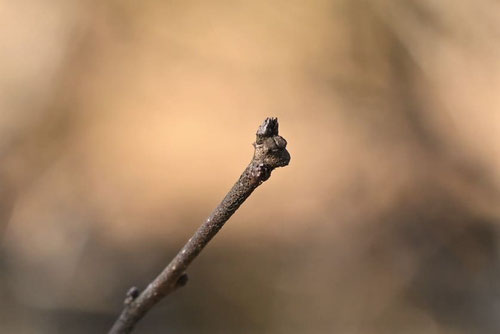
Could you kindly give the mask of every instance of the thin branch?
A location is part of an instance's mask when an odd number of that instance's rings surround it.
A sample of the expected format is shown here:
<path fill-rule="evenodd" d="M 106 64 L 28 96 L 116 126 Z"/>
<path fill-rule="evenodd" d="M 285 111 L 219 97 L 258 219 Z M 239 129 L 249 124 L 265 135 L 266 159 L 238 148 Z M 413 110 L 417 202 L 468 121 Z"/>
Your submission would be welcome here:
<path fill-rule="evenodd" d="M 168 265 L 146 288 L 140 295 L 139 290 L 133 286 L 127 293 L 124 309 L 108 334 L 119 334 L 130 333 L 136 324 L 157 302 L 170 293 L 187 283 L 187 276 L 185 272 L 190 264 L 239 207 L 257 187 L 269 178 L 273 169 L 286 166 L 290 160 L 290 156 L 286 148 L 287 143 L 285 139 L 278 135 L 278 118 L 267 118 L 258 129 L 256 135 L 255 150 L 253 158 L 238 180 L 222 201 Z"/>

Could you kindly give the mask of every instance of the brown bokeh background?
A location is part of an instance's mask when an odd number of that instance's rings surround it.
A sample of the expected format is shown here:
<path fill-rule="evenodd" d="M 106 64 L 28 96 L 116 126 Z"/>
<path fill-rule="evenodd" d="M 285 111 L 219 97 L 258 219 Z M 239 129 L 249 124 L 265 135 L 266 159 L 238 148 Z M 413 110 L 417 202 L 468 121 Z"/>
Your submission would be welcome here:
<path fill-rule="evenodd" d="M 139 325 L 136 333 L 500 333 L 500 265 L 499 261 L 500 171 L 500 4 L 496 1 L 409 0 L 218 1 L 130 1 L 23 0 L 0 2 L 0 297 L 0 333 L 106 333 L 120 310 L 125 291 L 133 285 L 143 288 L 175 254 L 233 184 L 252 156 L 255 130 L 266 116 L 277 116 L 292 157 L 290 166 L 279 170 L 251 196 L 191 267 L 189 284 L 160 303 Z"/>

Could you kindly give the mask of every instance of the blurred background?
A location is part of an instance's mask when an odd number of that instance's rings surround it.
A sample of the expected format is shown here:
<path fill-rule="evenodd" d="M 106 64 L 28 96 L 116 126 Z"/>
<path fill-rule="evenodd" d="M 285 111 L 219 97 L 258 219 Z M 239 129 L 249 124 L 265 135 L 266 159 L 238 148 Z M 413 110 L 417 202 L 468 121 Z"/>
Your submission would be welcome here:
<path fill-rule="evenodd" d="M 256 129 L 266 116 L 277 116 L 293 160 L 288 167 L 280 169 L 253 194 L 191 266 L 189 284 L 162 301 L 140 323 L 135 333 L 447 333 L 500 333 L 500 255 L 499 251 L 500 179 L 500 2 L 492 0 L 465 1 L 439 0 L 188 1 L 134 1 L 20 0 L 0 2 L 0 333 L 106 333 L 120 311 L 126 290 L 133 285 L 144 288 L 164 267 L 228 191 L 252 157 Z"/>

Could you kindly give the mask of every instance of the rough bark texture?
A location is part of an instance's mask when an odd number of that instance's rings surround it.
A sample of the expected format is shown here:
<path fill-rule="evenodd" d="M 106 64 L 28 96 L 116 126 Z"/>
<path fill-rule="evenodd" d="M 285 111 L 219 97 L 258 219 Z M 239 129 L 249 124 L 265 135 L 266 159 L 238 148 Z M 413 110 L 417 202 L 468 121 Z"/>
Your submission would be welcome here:
<path fill-rule="evenodd" d="M 286 149 L 287 141 L 278 134 L 278 118 L 267 118 L 259 127 L 256 134 L 255 150 L 253 158 L 238 180 L 221 202 L 175 257 L 153 282 L 149 284 L 143 292 L 139 294 L 139 290 L 133 286 L 127 293 L 124 309 L 109 333 L 114 334 L 130 333 L 138 321 L 159 301 L 171 292 L 187 283 L 187 275 L 184 271 L 239 207 L 257 187 L 269 178 L 273 169 L 288 165 L 291 157 Z"/>

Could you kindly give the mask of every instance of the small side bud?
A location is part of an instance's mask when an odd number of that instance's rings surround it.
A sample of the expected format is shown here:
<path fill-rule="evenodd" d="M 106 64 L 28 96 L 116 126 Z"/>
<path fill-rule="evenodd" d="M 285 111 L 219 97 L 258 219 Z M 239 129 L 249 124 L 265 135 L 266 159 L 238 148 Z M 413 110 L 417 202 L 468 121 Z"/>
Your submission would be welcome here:
<path fill-rule="evenodd" d="M 182 287 L 186 285 L 189 279 L 187 273 L 183 273 L 178 279 L 176 283 L 177 288 L 178 287 Z"/>
<path fill-rule="evenodd" d="M 265 120 L 259 127 L 256 134 L 257 136 L 256 143 L 259 144 L 266 138 L 278 135 L 278 127 L 279 129 L 278 119 L 274 117 L 269 117 L 271 118 L 266 118 Z"/>
<path fill-rule="evenodd" d="M 139 290 L 137 287 L 133 286 L 127 291 L 125 301 L 124 299 L 124 304 L 127 305 L 131 304 L 139 295 Z"/>

